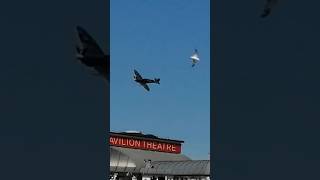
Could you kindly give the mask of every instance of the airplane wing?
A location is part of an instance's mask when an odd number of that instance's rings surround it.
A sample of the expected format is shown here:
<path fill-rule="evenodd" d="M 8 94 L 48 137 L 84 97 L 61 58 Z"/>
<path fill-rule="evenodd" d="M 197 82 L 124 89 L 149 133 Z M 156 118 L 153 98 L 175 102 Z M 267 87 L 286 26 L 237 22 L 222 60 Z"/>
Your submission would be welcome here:
<path fill-rule="evenodd" d="M 98 56 L 96 57 L 103 56 L 104 56 L 104 53 L 100 48 L 96 42 L 89 34 L 85 29 L 79 26 L 76 27 L 76 29 L 81 43 L 82 49 L 86 52 L 84 52 L 86 56 L 92 56 L 90 57 Z"/>
<path fill-rule="evenodd" d="M 141 84 L 147 91 L 151 91 L 150 90 L 147 84 Z"/>
<path fill-rule="evenodd" d="M 195 49 L 195 52 L 190 56 L 190 60 L 191 58 L 193 62 L 196 61 L 200 61 L 200 60 L 197 49 Z"/>
<path fill-rule="evenodd" d="M 134 70 L 134 73 L 136 77 L 136 79 L 140 80 L 143 79 L 141 75 L 139 74 L 137 70 Z"/>
<path fill-rule="evenodd" d="M 195 54 L 190 57 L 192 60 L 193 61 L 200 61 L 200 58 Z"/>

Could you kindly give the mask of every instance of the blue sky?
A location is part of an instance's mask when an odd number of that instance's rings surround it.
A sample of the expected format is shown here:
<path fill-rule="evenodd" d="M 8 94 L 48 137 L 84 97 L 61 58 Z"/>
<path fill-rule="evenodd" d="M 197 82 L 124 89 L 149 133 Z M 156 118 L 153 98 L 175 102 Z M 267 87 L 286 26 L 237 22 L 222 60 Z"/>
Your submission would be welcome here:
<path fill-rule="evenodd" d="M 184 140 L 183 153 L 194 159 L 207 159 L 210 148 L 210 49 L 210 0 L 164 0 L 158 1 L 138 0 L 134 1 L 126 0 L 111 0 L 111 42 L 111 101 L 111 131 L 137 130 L 156 135 L 160 137 Z M 137 69 L 144 78 L 161 78 L 160 85 L 150 85 L 151 92 L 146 91 L 133 81 L 133 69 Z M 195 68 L 191 68 L 189 57 L 195 48 L 199 50 L 201 61 Z"/>

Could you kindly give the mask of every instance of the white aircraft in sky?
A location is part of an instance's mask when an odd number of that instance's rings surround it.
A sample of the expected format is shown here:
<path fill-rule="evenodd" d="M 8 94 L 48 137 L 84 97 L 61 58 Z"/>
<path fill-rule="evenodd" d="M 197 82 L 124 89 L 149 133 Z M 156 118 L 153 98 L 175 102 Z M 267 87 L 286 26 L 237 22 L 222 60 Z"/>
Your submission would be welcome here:
<path fill-rule="evenodd" d="M 194 52 L 190 57 L 190 58 L 192 61 L 192 67 L 194 67 L 196 63 L 198 63 L 200 60 L 198 52 L 197 48 L 196 50 L 195 48 Z"/>

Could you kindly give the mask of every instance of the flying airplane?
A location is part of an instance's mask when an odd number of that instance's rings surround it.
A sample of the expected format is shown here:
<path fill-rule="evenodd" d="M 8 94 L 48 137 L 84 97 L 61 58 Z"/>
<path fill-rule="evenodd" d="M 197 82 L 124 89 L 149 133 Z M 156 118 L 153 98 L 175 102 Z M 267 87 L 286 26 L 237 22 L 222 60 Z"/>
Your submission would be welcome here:
<path fill-rule="evenodd" d="M 80 42 L 80 44 L 76 46 L 77 54 L 77 59 L 82 63 L 88 67 L 93 68 L 98 74 L 102 76 L 109 82 L 110 78 L 110 55 L 105 55 L 104 53 L 93 38 L 89 35 L 85 29 L 77 25 L 76 29 Z"/>
<path fill-rule="evenodd" d="M 194 52 L 190 57 L 190 58 L 192 61 L 192 67 L 194 67 L 196 63 L 200 61 L 199 54 L 198 55 L 198 50 L 196 49 L 195 48 Z"/>
<path fill-rule="evenodd" d="M 265 18 L 265 17 L 269 16 L 273 8 L 276 4 L 278 1 L 279 0 L 267 0 L 265 5 L 264 8 L 263 12 L 260 16 L 261 18 Z"/>
<path fill-rule="evenodd" d="M 134 70 L 134 81 L 135 81 L 145 88 L 147 91 L 151 91 L 150 90 L 147 84 L 149 83 L 153 83 L 160 84 L 160 79 L 158 78 L 153 79 L 155 80 L 150 79 L 146 79 L 142 78 L 142 77 L 138 72 L 137 70 Z"/>

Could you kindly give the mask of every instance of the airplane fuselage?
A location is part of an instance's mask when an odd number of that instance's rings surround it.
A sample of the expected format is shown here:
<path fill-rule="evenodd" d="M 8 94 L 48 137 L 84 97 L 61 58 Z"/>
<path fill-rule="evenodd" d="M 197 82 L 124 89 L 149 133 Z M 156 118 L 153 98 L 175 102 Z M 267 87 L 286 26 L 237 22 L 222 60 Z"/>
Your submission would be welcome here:
<path fill-rule="evenodd" d="M 136 82 L 143 84 L 152 83 L 156 83 L 156 81 L 151 79 L 135 79 Z"/>
<path fill-rule="evenodd" d="M 134 75 L 133 77 L 135 82 L 139 83 L 141 85 L 148 91 L 150 91 L 150 89 L 147 84 L 149 83 L 153 83 L 160 84 L 160 78 L 148 79 L 142 78 L 142 77 L 138 72 L 137 70 L 134 70 Z"/>

